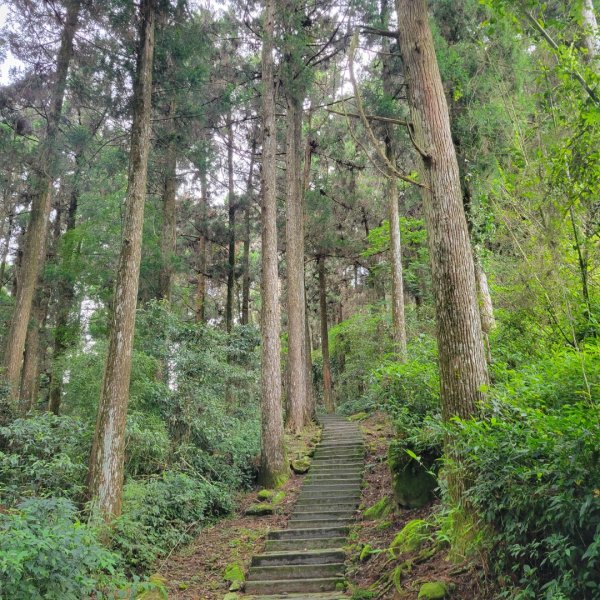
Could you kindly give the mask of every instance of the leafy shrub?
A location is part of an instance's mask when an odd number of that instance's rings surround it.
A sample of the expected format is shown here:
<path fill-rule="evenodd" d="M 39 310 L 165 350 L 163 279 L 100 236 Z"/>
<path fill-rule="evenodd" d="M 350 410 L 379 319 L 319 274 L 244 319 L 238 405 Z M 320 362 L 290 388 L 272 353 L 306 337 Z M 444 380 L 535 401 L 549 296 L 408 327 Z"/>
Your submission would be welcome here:
<path fill-rule="evenodd" d="M 78 419 L 71 417 L 60 417 L 47 413 L 24 419 L 17 419 L 8 426 L 0 428 L 0 496 L 5 503 L 13 504 L 23 497 L 31 496 L 79 498 L 82 493 L 87 469 L 86 465 L 90 442 L 90 430 Z"/>
<path fill-rule="evenodd" d="M 124 486 L 122 516 L 115 522 L 113 530 L 113 545 L 121 554 L 129 567 L 138 568 L 145 568 L 153 564 L 157 557 L 165 554 L 175 546 L 187 541 L 213 516 L 227 512 L 232 508 L 231 498 L 223 488 L 209 482 L 193 478 L 183 473 L 167 471 L 159 478 L 154 478 L 144 481 L 131 481 Z"/>
<path fill-rule="evenodd" d="M 93 593 L 100 597 L 99 590 L 108 582 L 108 574 L 112 573 L 119 558 L 100 545 L 92 529 L 78 521 L 75 506 L 67 499 L 30 499 L 18 504 L 18 510 L 0 514 L 0 597 L 18 600 L 79 600 Z"/>
<path fill-rule="evenodd" d="M 600 455 L 598 447 L 600 428 L 597 407 L 584 404 L 566 405 L 556 410 L 512 406 L 498 403 L 485 420 L 460 421 L 459 451 L 465 458 L 466 477 L 473 482 L 468 494 L 470 502 L 491 534 L 488 538 L 492 564 L 502 573 L 509 574 L 518 591 L 507 591 L 500 596 L 523 600 L 532 598 L 563 599 L 579 598 L 591 600 L 600 597 Z"/>
<path fill-rule="evenodd" d="M 169 455 L 170 443 L 167 427 L 163 420 L 157 416 L 136 411 L 128 413 L 126 429 L 125 465 L 126 473 L 131 476 L 154 474 L 163 470 L 166 466 Z"/>

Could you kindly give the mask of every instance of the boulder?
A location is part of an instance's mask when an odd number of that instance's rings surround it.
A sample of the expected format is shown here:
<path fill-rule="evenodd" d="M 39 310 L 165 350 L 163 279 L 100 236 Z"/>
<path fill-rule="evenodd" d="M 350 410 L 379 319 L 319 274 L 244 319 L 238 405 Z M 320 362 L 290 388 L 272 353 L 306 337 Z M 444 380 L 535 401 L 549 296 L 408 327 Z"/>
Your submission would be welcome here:
<path fill-rule="evenodd" d="M 442 600 L 447 597 L 449 590 L 445 583 L 441 582 L 429 582 L 431 583 L 426 583 L 421 586 L 418 596 L 418 599 L 423 600 Z"/>
<path fill-rule="evenodd" d="M 290 465 L 293 472 L 297 474 L 305 474 L 309 471 L 311 464 L 311 459 L 306 456 L 305 457 L 297 459 L 291 461 Z"/>
<path fill-rule="evenodd" d="M 246 508 L 245 513 L 248 516 L 261 516 L 270 515 L 275 513 L 276 509 L 275 505 L 268 503 L 265 502 L 253 504 Z"/>

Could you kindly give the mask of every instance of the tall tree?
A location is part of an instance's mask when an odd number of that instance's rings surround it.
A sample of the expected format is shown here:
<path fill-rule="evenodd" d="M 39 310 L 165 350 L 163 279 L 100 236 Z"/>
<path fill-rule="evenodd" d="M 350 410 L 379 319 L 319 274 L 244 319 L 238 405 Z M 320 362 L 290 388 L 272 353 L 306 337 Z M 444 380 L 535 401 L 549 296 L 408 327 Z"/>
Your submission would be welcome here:
<path fill-rule="evenodd" d="M 152 74 L 156 12 L 156 0 L 142 0 L 139 9 L 140 27 L 139 42 L 133 103 L 133 111 L 126 209 L 111 321 L 106 362 L 95 433 L 93 441 L 88 478 L 88 493 L 95 507 L 105 520 L 109 520 L 120 514 L 124 466 L 124 446 L 138 286 L 139 279 L 148 158 L 150 147 Z"/>
<path fill-rule="evenodd" d="M 81 0 L 68 0 L 66 4 L 67 11 L 57 58 L 55 75 L 45 137 L 40 146 L 40 151 L 32 198 L 31 216 L 26 235 L 14 309 L 4 355 L 5 376 L 10 387 L 10 395 L 14 402 L 19 392 L 19 384 L 28 325 L 30 319 L 35 288 L 45 256 L 46 230 L 52 202 L 53 186 L 56 175 L 58 154 L 57 143 L 69 68 L 73 53 L 73 41 L 78 25 Z"/>
<path fill-rule="evenodd" d="M 235 230 L 236 202 L 234 182 L 233 148 L 234 143 L 233 117 L 230 109 L 227 116 L 227 162 L 228 184 L 227 204 L 228 216 L 228 253 L 227 276 L 227 290 L 225 315 L 226 327 L 226 331 L 230 333 L 233 326 L 233 313 L 235 278 L 235 249 L 236 239 Z"/>
<path fill-rule="evenodd" d="M 263 19 L 262 69 L 262 107 L 263 125 L 262 148 L 262 254 L 261 259 L 262 269 L 261 290 L 262 296 L 261 319 L 262 354 L 262 395 L 261 404 L 262 440 L 260 478 L 263 484 L 268 486 L 275 485 L 287 476 L 287 467 L 285 459 L 283 417 L 281 395 L 279 279 L 278 272 L 277 237 L 276 158 L 277 153 L 274 72 L 273 62 L 275 11 L 275 0 L 266 0 Z"/>
<path fill-rule="evenodd" d="M 323 384 L 323 404 L 328 412 L 334 412 L 334 404 L 332 392 L 331 366 L 330 361 L 328 331 L 327 292 L 326 270 L 325 259 L 324 255 L 319 255 L 317 258 L 319 289 L 319 295 L 320 317 L 321 340 Z"/>
<path fill-rule="evenodd" d="M 429 20 L 426 0 L 396 0 L 400 40 L 400 49 L 405 69 L 414 141 L 420 157 L 423 205 L 427 229 L 432 275 L 432 288 L 435 302 L 443 418 L 448 422 L 455 416 L 467 418 L 475 414 L 483 396 L 483 387 L 489 382 L 477 298 L 473 257 L 463 205 L 457 158 L 451 135 L 448 108 L 437 62 Z M 455 481 L 452 489 L 458 498 L 461 492 L 461 481 Z"/>
<path fill-rule="evenodd" d="M 244 227 L 243 250 L 242 265 L 243 271 L 242 278 L 242 300 L 241 321 L 242 325 L 249 325 L 250 295 L 250 259 L 251 225 L 251 215 L 254 193 L 253 187 L 254 169 L 254 165 L 256 149 L 256 131 L 253 131 L 250 152 L 250 162 L 248 175 L 244 214 Z"/>

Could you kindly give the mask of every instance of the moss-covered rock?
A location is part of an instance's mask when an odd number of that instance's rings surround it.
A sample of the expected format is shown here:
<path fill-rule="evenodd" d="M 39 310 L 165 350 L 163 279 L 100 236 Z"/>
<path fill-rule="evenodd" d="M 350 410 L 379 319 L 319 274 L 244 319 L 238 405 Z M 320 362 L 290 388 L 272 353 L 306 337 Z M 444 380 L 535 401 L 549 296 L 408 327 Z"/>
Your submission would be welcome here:
<path fill-rule="evenodd" d="M 304 474 L 308 472 L 310 468 L 311 464 L 311 459 L 307 456 L 297 459 L 291 461 L 290 466 L 294 473 L 299 474 Z"/>
<path fill-rule="evenodd" d="M 240 564 L 236 562 L 234 562 L 227 565 L 224 570 L 223 575 L 223 579 L 231 583 L 236 582 L 245 582 L 245 576 L 244 571 Z"/>
<path fill-rule="evenodd" d="M 389 516 L 391 512 L 393 512 L 394 508 L 392 500 L 388 497 L 384 497 L 375 504 L 369 508 L 364 511 L 363 516 L 365 519 L 374 520 L 383 518 Z"/>
<path fill-rule="evenodd" d="M 449 590 L 445 583 L 441 582 L 429 582 L 431 583 L 426 583 L 421 586 L 418 596 L 418 599 L 423 600 L 442 600 L 447 597 Z"/>
<path fill-rule="evenodd" d="M 369 544 L 365 544 L 362 548 L 359 555 L 359 561 L 364 562 L 370 558 L 373 552 L 373 547 Z"/>
<path fill-rule="evenodd" d="M 257 494 L 257 498 L 262 501 L 270 501 L 273 497 L 275 494 L 274 490 L 266 489 L 261 489 Z"/>
<path fill-rule="evenodd" d="M 428 504 L 435 496 L 434 492 L 437 487 L 437 479 L 431 471 L 435 468 L 439 454 L 436 449 L 422 453 L 418 461 L 405 450 L 412 450 L 405 447 L 403 441 L 391 443 L 388 454 L 388 463 L 392 476 L 392 486 L 395 500 L 398 505 L 405 508 L 420 508 Z"/>
<path fill-rule="evenodd" d="M 236 593 L 231 593 L 231 592 L 224 595 L 223 600 L 239 600 L 240 596 Z"/>
<path fill-rule="evenodd" d="M 390 546 L 390 552 L 395 558 L 404 553 L 409 553 L 418 550 L 428 541 L 429 537 L 430 525 L 425 521 L 420 519 L 416 519 L 408 522 L 403 528 L 395 537 Z"/>
<path fill-rule="evenodd" d="M 365 412 L 360 412 L 355 414 L 348 417 L 349 422 L 350 421 L 361 421 L 367 418 L 369 415 Z"/>
<path fill-rule="evenodd" d="M 276 509 L 275 505 L 268 503 L 264 502 L 250 505 L 245 511 L 245 514 L 249 516 L 261 516 L 270 515 L 275 513 Z"/>

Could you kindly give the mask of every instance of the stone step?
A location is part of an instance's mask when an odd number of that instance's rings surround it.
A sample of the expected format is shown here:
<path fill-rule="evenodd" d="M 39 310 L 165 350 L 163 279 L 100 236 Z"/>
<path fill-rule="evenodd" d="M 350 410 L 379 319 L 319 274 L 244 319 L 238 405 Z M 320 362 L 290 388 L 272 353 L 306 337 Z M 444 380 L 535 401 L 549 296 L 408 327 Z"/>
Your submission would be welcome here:
<path fill-rule="evenodd" d="M 335 527 L 321 527 L 305 529 L 292 529 L 273 531 L 269 532 L 267 536 L 267 540 L 284 540 L 299 539 L 322 538 L 344 537 L 348 534 L 349 528 L 346 526 L 337 526 Z"/>
<path fill-rule="evenodd" d="M 357 505 L 357 501 L 343 502 L 345 501 L 333 503 L 329 502 L 325 504 L 320 500 L 313 502 L 303 502 L 296 505 L 294 512 L 311 512 L 325 510 L 335 511 L 356 510 Z"/>
<path fill-rule="evenodd" d="M 327 564 L 305 565 L 286 565 L 262 567 L 252 567 L 249 571 L 247 581 L 263 581 L 288 579 L 310 579 L 330 577 L 338 577 L 343 576 L 344 568 L 344 563 L 329 563 Z"/>
<path fill-rule="evenodd" d="M 352 474 L 347 474 L 334 476 L 331 474 L 319 472 L 313 472 L 308 475 L 304 480 L 305 484 L 312 482 L 320 481 L 324 480 L 326 481 L 343 483 L 347 482 L 351 483 L 355 483 L 359 485 L 362 479 L 362 474 L 358 473 Z"/>
<path fill-rule="evenodd" d="M 316 490 L 311 490 L 304 493 L 304 491 L 300 494 L 298 502 L 305 503 L 304 501 L 315 500 L 320 500 L 323 502 L 350 502 L 354 501 L 358 502 L 360 498 L 360 490 L 350 492 L 330 491 L 324 491 L 320 492 Z"/>
<path fill-rule="evenodd" d="M 289 594 L 285 593 L 281 595 L 272 595 L 264 596 L 262 595 L 258 596 L 254 595 L 250 596 L 245 596 L 245 600 L 347 600 L 347 596 L 340 592 L 327 592 L 323 593 L 314 593 L 308 594 L 302 593 L 298 594 L 294 593 Z"/>
<path fill-rule="evenodd" d="M 292 514 L 292 518 L 306 518 L 311 517 L 320 518 L 330 516 L 334 518 L 343 517 L 354 517 L 356 510 L 354 507 L 338 510 L 328 510 L 327 507 L 309 507 L 303 506 L 301 510 L 295 510 Z"/>
<path fill-rule="evenodd" d="M 307 552 L 311 551 L 331 549 L 338 549 L 344 546 L 346 538 L 338 536 L 330 537 L 325 536 L 317 538 L 312 537 L 310 538 L 285 539 L 281 540 L 267 540 L 265 543 L 265 551 L 270 552 L 301 551 Z M 303 531 L 299 529 L 298 531 Z"/>
<path fill-rule="evenodd" d="M 352 482 L 348 483 L 334 482 L 327 480 L 320 480 L 316 481 L 310 481 L 305 484 L 302 489 L 304 491 L 312 490 L 319 491 L 333 491 L 337 490 L 346 492 L 347 491 L 354 491 L 360 489 L 360 484 Z"/>
<path fill-rule="evenodd" d="M 301 519 L 290 521 L 288 525 L 290 529 L 298 529 L 322 527 L 328 527 L 348 525 L 353 521 L 352 517 L 338 517 L 336 518 L 325 518 L 305 519 Z"/>
<path fill-rule="evenodd" d="M 261 594 L 269 594 L 285 592 L 312 592 L 331 591 L 335 590 L 338 583 L 345 581 L 343 576 L 334 577 L 296 580 L 246 581 L 246 590 L 248 593 Z"/>
<path fill-rule="evenodd" d="M 262 554 L 255 555 L 252 559 L 251 566 L 268 566 L 300 564 L 314 564 L 337 563 L 345 561 L 345 553 L 338 547 L 334 549 L 316 549 L 301 551 L 296 550 L 267 552 Z M 339 544 L 340 540 L 337 538 L 332 538 Z M 315 540 L 305 540 L 312 542 Z"/>

